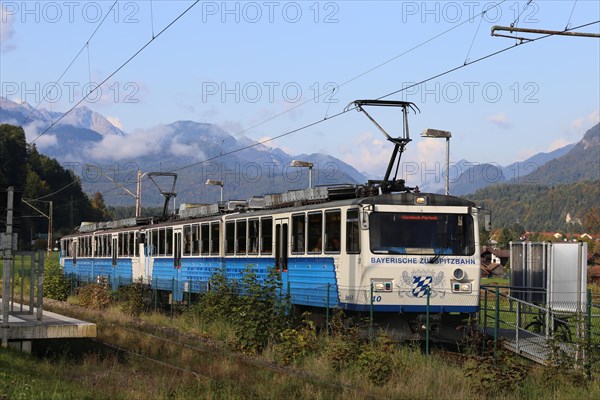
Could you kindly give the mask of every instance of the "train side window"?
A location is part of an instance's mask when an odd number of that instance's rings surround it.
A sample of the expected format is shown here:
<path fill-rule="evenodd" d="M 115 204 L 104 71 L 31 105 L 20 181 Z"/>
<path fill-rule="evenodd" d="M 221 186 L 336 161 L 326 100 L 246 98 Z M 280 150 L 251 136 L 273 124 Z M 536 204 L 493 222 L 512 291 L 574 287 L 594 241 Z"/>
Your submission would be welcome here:
<path fill-rule="evenodd" d="M 158 248 L 159 238 L 158 231 L 159 230 L 156 229 L 152 230 L 151 241 L 151 249 L 150 254 L 153 255 L 157 255 L 158 253 Z"/>
<path fill-rule="evenodd" d="M 304 254 L 305 250 L 305 214 L 297 214 L 292 216 L 292 245 L 291 252 L 294 254 Z"/>
<path fill-rule="evenodd" d="M 341 210 L 329 210 L 325 212 L 325 251 L 329 253 L 339 253 L 341 248 L 340 249 L 341 237 Z"/>
<path fill-rule="evenodd" d="M 209 224 L 202 224 L 201 227 L 201 254 L 204 255 L 208 255 L 209 253 L 209 232 L 210 232 L 209 228 Z"/>
<path fill-rule="evenodd" d="M 260 247 L 261 245 L 261 254 L 268 255 L 272 254 L 273 236 L 272 238 L 273 232 L 273 221 L 271 217 L 263 218 L 261 220 L 260 232 L 261 236 Z"/>
<path fill-rule="evenodd" d="M 125 236 L 123 232 L 122 232 L 118 234 L 118 256 L 121 257 L 125 256 L 126 243 L 125 242 Z"/>
<path fill-rule="evenodd" d="M 166 232 L 164 228 L 158 230 L 158 241 L 156 245 L 157 245 L 157 252 L 158 256 L 164 256 L 165 254 L 165 238 Z"/>
<path fill-rule="evenodd" d="M 104 256 L 107 257 L 111 257 L 112 255 L 112 240 L 111 235 L 104 235 L 105 245 Z"/>
<path fill-rule="evenodd" d="M 248 219 L 248 254 L 258 254 L 258 250 L 259 228 L 259 219 Z"/>
<path fill-rule="evenodd" d="M 95 236 L 93 237 L 94 249 L 94 257 L 98 257 L 100 253 L 100 238 L 99 236 Z"/>
<path fill-rule="evenodd" d="M 234 254 L 234 250 L 235 234 L 235 222 L 231 221 L 225 224 L 225 254 L 232 255 Z"/>
<path fill-rule="evenodd" d="M 130 257 L 134 257 L 135 256 L 136 240 L 135 242 L 136 234 L 133 232 L 129 232 L 129 255 Z"/>
<path fill-rule="evenodd" d="M 314 254 L 323 252 L 322 251 L 323 246 L 322 241 L 323 219 L 322 212 L 317 212 L 313 213 L 308 213 L 308 246 L 309 252 Z"/>
<path fill-rule="evenodd" d="M 192 232 L 192 250 L 191 254 L 195 256 L 201 255 L 200 254 L 200 225 L 198 224 L 193 224 L 191 228 Z"/>
<path fill-rule="evenodd" d="M 246 234 L 247 236 L 246 227 L 247 225 L 246 220 L 236 220 L 236 254 L 241 255 L 246 255 Z"/>
<path fill-rule="evenodd" d="M 191 225 L 184 225 L 183 230 L 183 238 L 182 236 L 183 244 L 183 256 L 190 256 L 192 253 L 192 229 Z"/>
<path fill-rule="evenodd" d="M 220 253 L 219 243 L 220 243 L 220 222 L 216 222 L 211 224 L 211 239 L 210 254 L 213 255 L 219 255 Z"/>
<path fill-rule="evenodd" d="M 360 252 L 360 246 L 359 235 L 360 231 L 358 209 L 352 209 L 347 211 L 346 220 L 346 252 L 349 254 L 356 254 Z"/>
<path fill-rule="evenodd" d="M 167 228 L 166 231 L 166 250 L 164 255 L 169 256 L 173 255 L 173 228 Z"/>
<path fill-rule="evenodd" d="M 145 234 L 140 232 L 135 232 L 134 235 L 134 255 L 135 257 L 139 257 L 139 247 L 140 243 L 144 243 L 145 239 Z"/>

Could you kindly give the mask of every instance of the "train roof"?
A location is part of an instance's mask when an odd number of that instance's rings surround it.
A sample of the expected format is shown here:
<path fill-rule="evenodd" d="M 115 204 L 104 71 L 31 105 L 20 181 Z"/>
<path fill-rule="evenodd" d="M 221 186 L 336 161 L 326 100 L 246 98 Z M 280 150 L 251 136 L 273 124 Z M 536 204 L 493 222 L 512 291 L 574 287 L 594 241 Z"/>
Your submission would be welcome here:
<path fill-rule="evenodd" d="M 181 204 L 179 213 L 172 216 L 167 220 L 158 218 L 131 218 L 108 222 L 82 223 L 75 236 L 105 231 L 115 232 L 128 230 L 143 229 L 155 226 L 163 226 L 201 219 L 205 221 L 216 220 L 228 213 L 233 219 L 241 214 L 256 216 L 268 215 L 276 210 L 287 210 L 302 211 L 326 207 L 338 207 L 350 205 L 405 205 L 426 204 L 432 206 L 452 206 L 475 207 L 475 203 L 458 197 L 432 193 L 408 192 L 402 192 L 379 194 L 368 186 L 356 185 L 337 185 L 312 188 L 254 197 L 247 201 L 233 200 L 212 204 Z"/>

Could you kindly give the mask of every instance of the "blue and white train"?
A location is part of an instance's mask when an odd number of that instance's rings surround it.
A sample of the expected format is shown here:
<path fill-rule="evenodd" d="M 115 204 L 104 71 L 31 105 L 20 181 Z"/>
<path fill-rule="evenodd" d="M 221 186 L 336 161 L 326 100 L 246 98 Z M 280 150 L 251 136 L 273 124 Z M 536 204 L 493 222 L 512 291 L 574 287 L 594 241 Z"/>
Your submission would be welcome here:
<path fill-rule="evenodd" d="M 443 338 L 455 338 L 465 320 L 479 310 L 480 263 L 479 218 L 481 211 L 470 201 L 447 195 L 421 193 L 404 185 L 404 181 L 389 177 L 396 158 L 410 140 L 406 123 L 404 138 L 387 138 L 396 145 L 384 180 L 371 182 L 367 186 L 349 185 L 312 188 L 253 198 L 248 201 L 232 201 L 194 207 L 181 207 L 178 214 L 163 222 L 131 220 L 83 225 L 79 232 L 63 238 L 61 262 L 66 273 L 90 280 L 105 276 L 117 286 L 139 278 L 156 289 L 171 292 L 174 301 L 182 301 L 185 295 L 205 291 L 212 275 L 222 269 L 230 280 L 238 279 L 251 267 L 259 277 L 265 277 L 271 268 L 280 271 L 284 293 L 289 294 L 293 306 L 318 312 L 337 307 L 355 314 L 374 312 L 376 320 L 402 338 L 418 338 L 423 332 L 427 311 L 431 316 L 431 329 Z M 356 101 L 357 108 L 367 105 L 389 105 L 403 107 L 405 119 L 411 102 Z"/>
<path fill-rule="evenodd" d="M 230 202 L 181 210 L 179 216 L 167 222 L 138 224 L 135 219 L 116 222 L 84 225 L 79 233 L 62 238 L 62 263 L 65 272 L 90 281 L 105 276 L 117 286 L 139 278 L 158 289 L 172 292 L 174 299 L 181 301 L 186 293 L 198 293 L 205 290 L 212 275 L 222 267 L 229 279 L 239 279 L 249 266 L 260 276 L 266 276 L 272 267 L 280 271 L 284 291 L 289 290 L 292 304 L 302 308 L 324 309 L 338 307 L 351 312 L 373 312 L 405 337 L 420 333 L 427 308 L 427 290 L 429 290 L 429 311 L 434 317 L 437 330 L 455 330 L 468 315 L 478 311 L 480 271 L 478 209 L 472 202 L 450 196 L 409 192 L 362 196 L 359 186 L 321 187 L 255 198 L 248 202 Z"/>

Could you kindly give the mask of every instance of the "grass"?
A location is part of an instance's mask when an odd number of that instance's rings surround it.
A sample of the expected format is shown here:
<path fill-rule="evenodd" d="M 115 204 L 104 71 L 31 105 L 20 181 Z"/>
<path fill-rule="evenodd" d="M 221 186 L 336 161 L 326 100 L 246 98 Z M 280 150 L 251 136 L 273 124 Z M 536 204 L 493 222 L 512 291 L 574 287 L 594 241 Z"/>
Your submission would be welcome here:
<path fill-rule="evenodd" d="M 392 372 L 387 382 L 377 384 L 367 380 L 367 372 L 357 362 L 350 360 L 347 366 L 338 371 L 334 369 L 328 354 L 343 338 L 319 335 L 315 348 L 290 366 L 276 366 L 277 348 L 270 345 L 263 354 L 253 357 L 242 356 L 232 350 L 236 332 L 228 319 L 208 320 L 195 313 L 177 310 L 174 317 L 159 313 L 149 313 L 133 318 L 123 313 L 118 303 L 100 312 L 75 306 L 79 299 L 72 295 L 67 302 L 46 302 L 47 309 L 98 324 L 98 339 L 115 347 L 127 349 L 128 353 L 101 348 L 94 344 L 81 354 L 65 351 L 56 357 L 38 358 L 0 349 L 0 398 L 15 399 L 35 398 L 76 399 L 188 399 L 282 399 L 359 399 L 370 398 L 415 399 L 429 398 L 444 399 L 466 398 L 497 399 L 545 399 L 600 398 L 600 382 L 596 364 L 592 380 L 582 379 L 582 372 L 561 367 L 543 367 L 533 364 L 526 365 L 526 374 L 514 389 L 507 389 L 507 380 L 499 366 L 518 357 L 511 354 L 503 355 L 489 363 L 482 362 L 480 356 L 468 355 L 450 359 L 436 348 L 431 356 L 424 356 L 419 345 L 382 346 L 367 347 L 386 360 Z M 509 325 L 516 320 L 507 300 L 501 298 L 502 319 Z M 464 360 L 478 362 L 481 366 L 475 376 L 465 377 Z M 491 389 L 481 391 L 476 384 L 491 377 Z M 154 359 L 177 367 L 158 363 Z"/>

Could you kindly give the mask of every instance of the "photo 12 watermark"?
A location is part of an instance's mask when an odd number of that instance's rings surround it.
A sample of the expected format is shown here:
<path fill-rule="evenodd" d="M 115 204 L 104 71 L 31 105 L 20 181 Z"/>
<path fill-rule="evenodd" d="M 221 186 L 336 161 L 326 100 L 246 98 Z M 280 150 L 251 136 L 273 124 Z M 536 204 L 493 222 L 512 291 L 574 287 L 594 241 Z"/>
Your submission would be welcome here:
<path fill-rule="evenodd" d="M 0 96 L 7 98 L 17 99 L 21 102 L 25 102 L 31 104 L 37 104 L 43 102 L 53 103 L 66 102 L 72 104 L 79 101 L 84 98 L 87 103 L 95 104 L 101 101 L 105 102 L 122 103 L 139 103 L 139 98 L 140 86 L 135 82 L 121 82 L 115 81 L 99 87 L 99 83 L 93 82 L 82 83 L 80 82 L 17 82 L 3 81 L 0 85 Z"/>
<path fill-rule="evenodd" d="M 105 19 L 117 23 L 126 23 L 130 24 L 139 22 L 140 8 L 139 2 L 130 1 L 118 2 L 113 6 L 113 2 L 101 1 L 2 1 L 0 5 L 2 8 L 2 23 L 6 23 L 10 18 L 24 23 L 83 23 L 96 24 Z"/>
<path fill-rule="evenodd" d="M 537 172 L 540 166 L 536 162 L 526 161 L 528 162 L 514 163 L 508 166 L 504 167 L 497 163 L 493 162 L 482 163 L 476 162 L 465 162 L 459 163 L 451 162 L 447 165 L 441 162 L 402 162 L 400 168 L 399 175 L 408 182 L 414 182 L 440 184 L 445 183 L 447 178 L 450 183 L 472 184 L 477 182 L 491 184 L 509 181 L 518 181 L 522 183 L 537 183 L 538 177 Z"/>
<path fill-rule="evenodd" d="M 508 2 L 488 2 L 466 1 L 462 2 L 448 1 L 403 1 L 401 8 L 401 17 L 403 23 L 414 21 L 425 23 L 439 23 L 443 22 L 453 24 L 468 21 L 475 23 L 479 23 L 481 17 L 486 23 L 497 23 L 503 20 L 517 21 L 522 24 L 531 24 L 539 22 L 537 16 L 540 6 L 535 2 L 516 1 Z"/>
<path fill-rule="evenodd" d="M 87 183 L 107 182 L 111 181 L 123 184 L 136 184 L 138 173 L 140 167 L 137 163 L 132 161 L 118 162 L 110 164 L 103 164 L 96 162 L 80 162 L 76 161 L 61 163 L 66 170 L 71 171 L 74 175 L 79 176 L 82 182 Z"/>
<path fill-rule="evenodd" d="M 201 97 L 203 103 L 216 102 L 226 103 L 230 102 L 237 103 L 257 103 L 261 102 L 270 103 L 282 102 L 291 103 L 296 103 L 312 99 L 316 103 L 337 103 L 340 101 L 336 97 L 339 86 L 334 82 L 314 82 L 307 86 L 304 86 L 297 82 L 280 82 L 266 81 L 264 82 L 202 82 L 201 87 Z"/>
<path fill-rule="evenodd" d="M 239 184 L 252 184 L 261 181 L 266 181 L 270 183 L 280 182 L 294 184 L 300 183 L 307 179 L 310 173 L 312 182 L 320 184 L 336 184 L 341 183 L 342 176 L 339 167 L 336 162 L 316 163 L 308 163 L 312 165 L 309 171 L 308 167 L 302 168 L 295 166 L 291 163 L 266 162 L 258 163 L 259 162 L 229 163 L 206 162 L 200 165 L 200 175 L 202 181 L 210 179 Z"/>
<path fill-rule="evenodd" d="M 520 82 L 502 83 L 490 81 L 484 82 L 478 82 L 472 81 L 460 82 L 452 81 L 450 82 L 427 82 L 423 83 L 409 82 L 403 82 L 402 87 L 401 96 L 403 101 L 411 101 L 421 103 L 457 103 L 461 102 L 472 103 L 482 102 L 489 103 L 497 103 L 504 99 L 516 103 L 531 103 L 536 104 L 540 101 L 539 97 L 540 87 L 536 82 Z"/>
<path fill-rule="evenodd" d="M 280 23 L 296 24 L 302 22 L 308 22 L 316 24 L 334 24 L 339 22 L 340 6 L 338 2 L 320 2 L 316 1 L 308 2 L 292 2 L 266 1 L 262 2 L 246 1 L 202 1 L 201 6 L 201 23 L 241 23 L 252 24 L 267 23 L 271 24 Z"/>

